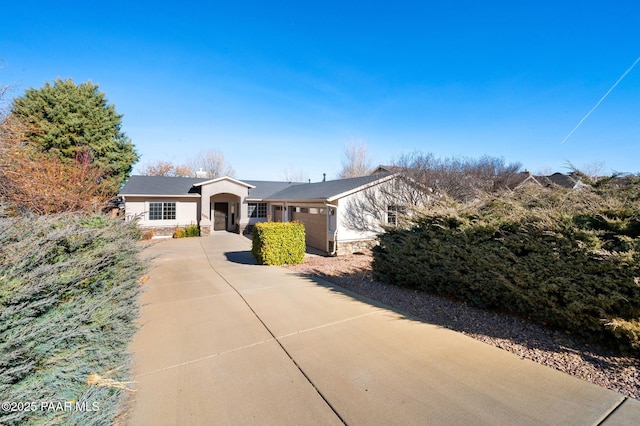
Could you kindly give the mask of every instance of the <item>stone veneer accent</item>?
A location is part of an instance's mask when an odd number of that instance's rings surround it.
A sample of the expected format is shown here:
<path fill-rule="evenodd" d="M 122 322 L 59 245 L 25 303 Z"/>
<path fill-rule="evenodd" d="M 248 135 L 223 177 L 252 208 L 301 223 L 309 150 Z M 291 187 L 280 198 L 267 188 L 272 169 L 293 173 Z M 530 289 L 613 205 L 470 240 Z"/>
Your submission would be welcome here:
<path fill-rule="evenodd" d="M 209 237 L 211 234 L 211 226 L 201 226 L 200 229 L 200 236 L 203 237 Z"/>
<path fill-rule="evenodd" d="M 141 227 L 140 231 L 144 233 L 146 231 L 153 231 L 153 237 L 173 237 L 176 229 L 180 228 L 184 229 L 184 226 L 171 226 L 169 227 Z M 205 236 L 210 236 L 211 228 L 206 226 L 200 228 L 200 236 L 207 237 Z"/>
<path fill-rule="evenodd" d="M 343 242 L 339 242 L 338 245 L 336 255 L 340 256 L 355 253 L 372 249 L 377 244 L 377 240 L 362 240 L 364 241 Z"/>
<path fill-rule="evenodd" d="M 140 231 L 144 233 L 146 231 L 152 231 L 153 233 L 153 237 L 171 237 L 173 236 L 176 229 L 175 225 L 170 227 L 142 227 L 141 226 Z"/>

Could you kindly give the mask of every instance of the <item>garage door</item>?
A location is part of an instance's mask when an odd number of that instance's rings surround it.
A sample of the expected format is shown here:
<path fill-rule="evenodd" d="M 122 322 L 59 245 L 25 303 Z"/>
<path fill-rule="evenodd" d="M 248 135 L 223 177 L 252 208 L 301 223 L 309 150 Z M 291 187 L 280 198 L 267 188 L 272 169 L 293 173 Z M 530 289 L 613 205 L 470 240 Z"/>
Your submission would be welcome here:
<path fill-rule="evenodd" d="M 292 219 L 300 222 L 304 224 L 306 237 L 306 244 L 311 247 L 324 251 L 326 251 L 327 218 L 326 214 L 318 214 L 308 213 L 309 209 L 294 209 L 292 210 L 293 215 Z"/>

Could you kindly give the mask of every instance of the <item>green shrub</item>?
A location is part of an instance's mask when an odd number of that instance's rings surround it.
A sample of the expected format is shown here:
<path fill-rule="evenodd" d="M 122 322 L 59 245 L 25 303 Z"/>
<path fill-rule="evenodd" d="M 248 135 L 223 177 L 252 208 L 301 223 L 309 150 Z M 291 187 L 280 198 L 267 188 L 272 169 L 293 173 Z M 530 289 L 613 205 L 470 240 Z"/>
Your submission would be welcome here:
<path fill-rule="evenodd" d="M 72 424 L 81 425 L 112 424 L 120 409 L 124 390 L 113 386 L 98 386 L 95 378 L 111 379 L 113 385 L 130 381 L 129 372 L 130 355 L 127 349 L 136 328 L 134 321 L 138 314 L 139 278 L 144 274 L 145 266 L 139 259 L 140 245 L 135 224 L 98 216 L 83 217 L 71 215 L 0 219 L 0 393 L 2 401 L 70 402 L 86 403 L 91 408 L 95 402 L 99 411 L 0 411 L 0 425 Z"/>
<path fill-rule="evenodd" d="M 420 216 L 410 229 L 391 230 L 380 237 L 380 245 L 374 249 L 373 269 L 377 278 L 393 284 L 414 287 L 458 298 L 479 307 L 514 313 L 551 327 L 566 330 L 591 340 L 613 344 L 640 354 L 640 240 L 637 229 L 640 207 L 638 202 L 618 199 L 616 194 L 588 190 L 530 189 L 492 196 L 482 204 L 473 206 L 459 204 L 456 209 L 435 209 Z"/>
<path fill-rule="evenodd" d="M 306 246 L 305 243 L 305 232 L 304 225 L 299 222 L 265 222 L 256 224 L 253 228 L 252 253 L 259 264 L 273 265 L 296 264 L 300 263 L 304 258 Z"/>
<path fill-rule="evenodd" d="M 173 238 L 197 237 L 201 236 L 200 235 L 200 230 L 198 225 L 192 225 L 194 224 L 190 225 L 189 225 L 184 228 L 180 228 L 176 227 L 175 232 L 174 230 Z"/>
<path fill-rule="evenodd" d="M 200 235 L 200 229 L 198 225 L 192 224 L 193 225 L 188 225 L 185 229 L 185 236 L 188 237 L 199 237 Z"/>

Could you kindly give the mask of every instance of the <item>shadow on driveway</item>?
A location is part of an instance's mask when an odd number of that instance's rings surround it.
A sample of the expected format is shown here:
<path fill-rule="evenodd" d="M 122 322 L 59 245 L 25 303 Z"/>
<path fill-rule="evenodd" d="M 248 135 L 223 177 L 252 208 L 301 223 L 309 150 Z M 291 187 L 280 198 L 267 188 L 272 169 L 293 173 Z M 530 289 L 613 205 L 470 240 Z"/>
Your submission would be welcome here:
<path fill-rule="evenodd" d="M 251 252 L 252 251 L 233 251 L 231 252 L 225 252 L 224 255 L 226 256 L 227 260 L 233 263 L 249 265 L 257 265 L 257 263 Z"/>

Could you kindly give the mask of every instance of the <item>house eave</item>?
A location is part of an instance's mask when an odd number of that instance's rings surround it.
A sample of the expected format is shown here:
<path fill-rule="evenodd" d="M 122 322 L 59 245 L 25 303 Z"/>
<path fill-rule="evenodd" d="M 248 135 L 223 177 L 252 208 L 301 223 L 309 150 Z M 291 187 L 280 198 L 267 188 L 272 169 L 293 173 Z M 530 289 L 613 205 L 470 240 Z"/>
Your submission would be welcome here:
<path fill-rule="evenodd" d="M 299 199 L 301 198 L 293 199 L 274 199 L 268 198 L 270 199 L 265 199 L 261 201 L 272 203 L 285 203 L 289 204 L 296 203 L 319 204 L 324 204 L 328 202 L 329 200 L 325 198 L 313 199 Z"/>
<path fill-rule="evenodd" d="M 132 197 L 153 198 L 201 198 L 201 194 L 119 194 L 116 196 L 121 197 Z"/>
<path fill-rule="evenodd" d="M 331 202 L 335 201 L 358 192 L 365 190 L 385 182 L 393 178 L 397 175 L 395 174 L 390 174 L 376 180 L 339 194 L 337 194 L 327 198 L 326 201 Z"/>

